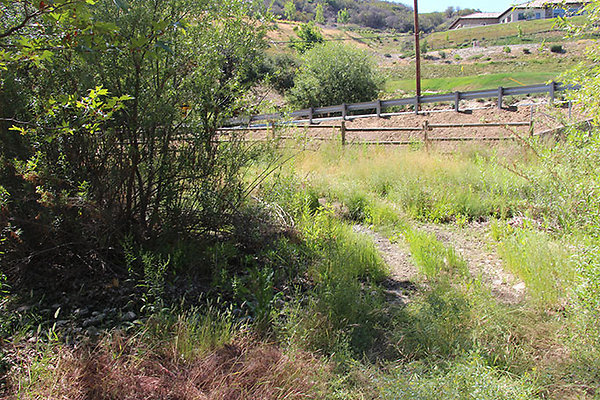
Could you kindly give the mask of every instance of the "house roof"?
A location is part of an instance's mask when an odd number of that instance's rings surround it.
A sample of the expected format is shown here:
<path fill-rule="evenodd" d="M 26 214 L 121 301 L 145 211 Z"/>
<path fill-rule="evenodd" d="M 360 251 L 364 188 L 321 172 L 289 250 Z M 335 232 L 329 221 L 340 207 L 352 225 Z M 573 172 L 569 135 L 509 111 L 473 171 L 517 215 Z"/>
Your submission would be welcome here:
<path fill-rule="evenodd" d="M 470 14 L 465 16 L 461 16 L 456 19 L 456 20 L 452 22 L 448 29 L 453 29 L 459 22 L 463 20 L 482 19 L 490 19 L 497 20 L 501 14 L 502 13 L 473 13 L 475 14 Z"/>
<path fill-rule="evenodd" d="M 459 17 L 459 19 L 494 19 L 498 18 L 501 14 L 502 13 L 486 13 L 480 12 L 482 13 L 477 13 L 471 14 L 464 16 Z"/>

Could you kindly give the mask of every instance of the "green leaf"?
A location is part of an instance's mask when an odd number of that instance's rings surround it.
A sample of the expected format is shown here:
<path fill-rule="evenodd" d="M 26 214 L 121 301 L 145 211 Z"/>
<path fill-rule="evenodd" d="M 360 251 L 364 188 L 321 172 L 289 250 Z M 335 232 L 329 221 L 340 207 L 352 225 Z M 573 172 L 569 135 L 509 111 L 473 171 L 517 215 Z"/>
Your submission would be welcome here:
<path fill-rule="evenodd" d="M 166 42 L 162 41 L 157 41 L 156 45 L 154 46 L 162 49 L 166 51 L 170 54 L 172 55 L 174 54 L 170 47 L 168 46 Z"/>
<path fill-rule="evenodd" d="M 125 0 L 113 0 L 114 4 L 118 6 L 120 8 L 125 11 L 128 11 L 129 9 L 129 5 L 127 1 Z"/>

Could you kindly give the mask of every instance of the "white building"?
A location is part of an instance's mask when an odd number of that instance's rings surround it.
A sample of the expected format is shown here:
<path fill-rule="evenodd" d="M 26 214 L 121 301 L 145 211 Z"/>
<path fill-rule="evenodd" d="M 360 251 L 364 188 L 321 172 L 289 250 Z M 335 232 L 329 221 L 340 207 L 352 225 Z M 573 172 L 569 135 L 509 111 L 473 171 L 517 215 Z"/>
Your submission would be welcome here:
<path fill-rule="evenodd" d="M 449 29 L 458 29 L 466 27 L 470 27 L 530 20 L 543 19 L 549 19 L 559 17 L 580 15 L 584 6 L 592 1 L 590 0 L 573 1 L 567 0 L 534 0 L 526 3 L 519 4 L 511 7 L 502 13 L 476 13 L 460 17 L 451 24 Z"/>

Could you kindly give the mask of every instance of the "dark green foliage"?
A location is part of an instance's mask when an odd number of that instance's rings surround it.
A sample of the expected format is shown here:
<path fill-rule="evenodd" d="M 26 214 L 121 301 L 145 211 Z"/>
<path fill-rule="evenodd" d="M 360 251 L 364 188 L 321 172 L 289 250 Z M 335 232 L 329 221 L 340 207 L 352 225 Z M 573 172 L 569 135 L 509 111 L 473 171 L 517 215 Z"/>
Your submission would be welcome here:
<path fill-rule="evenodd" d="M 373 61 L 366 52 L 338 43 L 327 43 L 306 53 L 303 59 L 303 63 L 295 80 L 295 86 L 290 92 L 290 99 L 295 107 L 321 106 L 372 100 L 377 97 L 381 81 Z"/>
<path fill-rule="evenodd" d="M 562 46 L 562 45 L 555 44 L 550 47 L 550 51 L 553 53 L 557 53 L 560 54 L 565 53 L 565 51 Z"/>
<path fill-rule="evenodd" d="M 140 249 L 140 260 L 132 264 L 154 298 L 161 297 L 166 274 L 174 267 L 169 253 L 159 257 L 147 252 L 170 238 L 199 237 L 218 231 L 229 231 L 247 194 L 239 172 L 261 149 L 246 149 L 235 136 L 228 143 L 216 143 L 217 127 L 245 106 L 240 100 L 255 81 L 254 69 L 260 59 L 264 45 L 262 24 L 249 17 L 251 5 L 237 0 L 197 2 L 162 0 L 152 4 L 142 1 L 115 4 L 107 0 L 82 7 L 81 15 L 87 15 L 94 24 L 68 20 L 56 25 L 56 38 L 64 41 L 66 33 L 82 39 L 58 52 L 48 55 L 42 48 L 33 56 L 36 47 L 1 54 L 6 70 L 0 70 L 0 101 L 2 117 L 9 118 L 1 124 L 0 189 L 3 263 L 15 263 L 11 279 L 17 279 L 23 262 L 45 274 L 61 277 L 47 270 L 56 266 L 61 272 L 86 268 L 102 273 L 106 264 L 118 265 L 111 270 L 115 275 L 123 272 L 122 239 L 129 234 Z M 35 32 L 26 29 L 0 39 L 5 44 L 35 39 Z M 14 6 L 12 2 L 1 2 L 2 13 Z"/>
<path fill-rule="evenodd" d="M 284 93 L 292 87 L 293 87 L 296 74 L 299 67 L 299 60 L 295 57 L 291 55 L 283 53 L 284 54 L 279 54 L 267 55 L 264 59 L 259 71 L 260 76 L 264 78 L 266 77 L 266 81 L 276 89 L 279 93 Z"/>

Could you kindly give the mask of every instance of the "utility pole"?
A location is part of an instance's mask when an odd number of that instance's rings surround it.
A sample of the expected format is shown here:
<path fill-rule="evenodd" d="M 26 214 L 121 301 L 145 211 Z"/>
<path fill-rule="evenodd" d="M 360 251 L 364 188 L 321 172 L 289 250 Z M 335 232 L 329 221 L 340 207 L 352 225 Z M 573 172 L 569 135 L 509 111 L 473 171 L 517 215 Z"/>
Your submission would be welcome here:
<path fill-rule="evenodd" d="M 415 45 L 416 69 L 416 97 L 421 96 L 421 78 L 420 57 L 419 28 L 418 13 L 418 7 L 417 0 L 414 0 L 414 23 Z"/>

